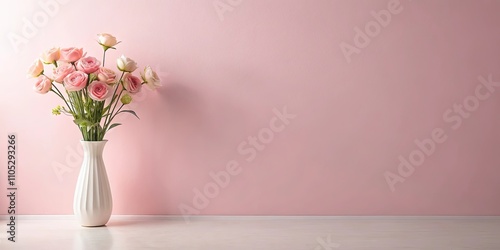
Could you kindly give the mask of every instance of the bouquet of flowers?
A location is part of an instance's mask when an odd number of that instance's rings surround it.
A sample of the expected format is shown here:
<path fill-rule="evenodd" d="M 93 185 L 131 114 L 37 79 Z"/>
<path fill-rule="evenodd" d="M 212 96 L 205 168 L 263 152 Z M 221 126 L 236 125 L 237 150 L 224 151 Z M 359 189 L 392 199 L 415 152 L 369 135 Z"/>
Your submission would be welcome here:
<path fill-rule="evenodd" d="M 137 68 L 136 62 L 123 55 L 117 59 L 117 69 L 121 72 L 119 79 L 113 70 L 105 67 L 106 51 L 114 48 L 119 43 L 115 37 L 109 34 L 104 33 L 98 35 L 98 42 L 103 48 L 102 64 L 94 57 L 85 55 L 82 48 L 71 47 L 67 48 L 53 48 L 43 53 L 29 69 L 28 76 L 36 79 L 34 90 L 39 93 L 44 94 L 52 92 L 64 101 L 64 106 L 58 106 L 51 111 L 55 115 L 65 114 L 73 117 L 75 123 L 81 132 L 84 141 L 102 141 L 109 130 L 122 124 L 112 122 L 117 115 L 123 113 L 129 113 L 139 118 L 133 110 L 125 109 L 126 105 L 132 103 L 133 95 L 139 92 L 144 84 L 153 90 L 161 86 L 160 80 L 156 72 L 149 66 L 145 66 L 140 78 L 132 74 Z M 52 76 L 46 75 L 44 64 L 53 65 Z"/>

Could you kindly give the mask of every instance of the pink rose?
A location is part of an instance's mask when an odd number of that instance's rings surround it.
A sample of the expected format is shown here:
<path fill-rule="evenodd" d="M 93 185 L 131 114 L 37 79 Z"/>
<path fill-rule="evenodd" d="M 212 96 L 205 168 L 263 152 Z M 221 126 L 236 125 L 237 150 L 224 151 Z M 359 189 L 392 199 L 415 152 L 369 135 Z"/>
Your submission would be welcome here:
<path fill-rule="evenodd" d="M 60 56 L 60 49 L 58 48 L 53 48 L 49 50 L 43 53 L 42 52 L 41 59 L 42 61 L 47 64 L 52 64 L 58 60 L 59 60 Z"/>
<path fill-rule="evenodd" d="M 96 58 L 92 57 L 84 57 L 77 61 L 76 65 L 77 69 L 84 72 L 88 74 L 92 73 L 96 71 L 100 68 L 100 63 Z"/>
<path fill-rule="evenodd" d="M 63 81 L 65 87 L 67 91 L 78 91 L 86 87 L 88 76 L 84 72 L 78 71 L 76 71 L 69 74 L 65 77 Z"/>
<path fill-rule="evenodd" d="M 40 75 L 37 79 L 33 88 L 35 92 L 42 94 L 46 94 L 51 89 L 52 83 L 51 79 L 50 79 L 44 75 Z"/>
<path fill-rule="evenodd" d="M 88 85 L 88 91 L 89 95 L 93 100 L 98 101 L 104 101 L 110 94 L 111 93 L 109 88 L 110 88 L 105 82 L 101 81 L 95 81 Z"/>
<path fill-rule="evenodd" d="M 54 82 L 55 81 L 59 83 L 63 83 L 64 78 L 69 74 L 75 71 L 74 66 L 70 64 L 65 64 L 53 69 Z"/>
<path fill-rule="evenodd" d="M 44 69 L 44 67 L 42 63 L 38 58 L 30 67 L 27 73 L 27 76 L 30 77 L 34 78 L 39 76 L 43 73 Z"/>
<path fill-rule="evenodd" d="M 113 84 L 115 81 L 116 76 L 115 72 L 107 68 L 101 67 L 97 72 L 97 77 L 99 81 L 102 81 L 107 83 L 108 84 Z"/>
<path fill-rule="evenodd" d="M 125 73 L 123 77 L 123 85 L 126 90 L 130 93 L 132 94 L 137 93 L 140 91 L 142 84 L 141 79 L 129 73 Z"/>
<path fill-rule="evenodd" d="M 83 49 L 81 48 L 69 47 L 71 48 L 66 48 L 60 49 L 60 61 L 67 62 L 75 62 L 79 60 L 82 57 L 83 53 Z"/>

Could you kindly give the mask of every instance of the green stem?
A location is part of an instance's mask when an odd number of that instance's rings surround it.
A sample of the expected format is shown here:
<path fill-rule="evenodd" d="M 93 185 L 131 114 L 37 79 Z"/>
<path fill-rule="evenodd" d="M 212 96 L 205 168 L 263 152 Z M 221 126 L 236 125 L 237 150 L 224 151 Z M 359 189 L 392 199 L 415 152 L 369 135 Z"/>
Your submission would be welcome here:
<path fill-rule="evenodd" d="M 116 84 L 112 97 L 112 98 L 110 102 L 107 107 L 108 109 L 108 114 L 109 114 L 106 118 L 104 124 L 105 128 L 111 122 L 109 119 L 112 113 L 111 111 L 111 107 L 115 101 L 118 102 L 119 100 L 120 99 L 116 97 L 116 93 L 118 88 L 121 83 L 121 81 L 125 72 L 122 72 L 122 73 L 119 80 Z M 123 92 L 123 89 L 122 90 Z M 120 94 L 121 96 L 121 93 Z"/>
<path fill-rule="evenodd" d="M 125 72 L 122 72 L 122 73 L 119 80 L 116 85 L 113 93 L 112 99 L 110 103 L 110 105 L 112 104 L 115 99 L 116 101 L 116 97 L 115 95 L 119 86 L 121 85 L 121 82 Z"/>
<path fill-rule="evenodd" d="M 103 63 L 102 61 L 102 67 L 104 67 L 105 63 L 105 57 L 107 49 L 104 49 L 103 56 L 103 61 L 102 59 Z"/>
<path fill-rule="evenodd" d="M 122 89 L 119 94 L 114 106 L 113 107 L 113 108 L 110 114 L 111 116 L 112 117 L 108 120 L 108 124 L 111 123 L 112 119 L 113 121 L 114 116 L 114 114 L 113 116 L 115 110 L 120 98 L 119 98 L 123 92 L 123 89 Z M 123 104 L 122 105 L 123 107 Z M 116 113 L 115 114 L 116 116 Z"/>
<path fill-rule="evenodd" d="M 110 120 L 111 122 L 115 117 L 121 110 L 125 104 L 122 104 L 113 116 Z"/>
<path fill-rule="evenodd" d="M 65 103 L 70 111 L 72 111 L 71 107 L 68 103 L 65 97 L 64 96 L 53 82 L 51 82 L 51 86 L 55 89 L 55 91 L 51 88 L 50 90 L 60 97 Z M 56 66 L 57 68 L 57 62 L 54 62 L 54 63 Z M 42 75 L 44 75 L 48 78 L 45 74 Z"/>
<path fill-rule="evenodd" d="M 82 118 L 82 119 L 86 119 L 85 114 L 84 105 L 81 94 L 81 91 L 75 91 L 70 93 L 71 97 L 74 101 L 76 113 L 76 116 Z M 88 131 L 89 132 L 86 127 L 80 127 L 84 135 L 84 140 L 90 140 Z"/>
<path fill-rule="evenodd" d="M 100 125 L 100 121 L 102 118 L 102 113 L 103 109 L 104 101 L 97 102 L 97 106 L 95 110 L 95 117 L 99 117 L 99 121 L 96 120 L 96 122 L 99 122 L 99 124 L 96 128 L 96 139 L 100 141 L 104 140 L 103 139 L 102 132 L 102 128 Z"/>
<path fill-rule="evenodd" d="M 105 131 L 106 132 L 111 122 L 115 117 L 121 110 L 125 104 L 122 104 L 116 112 L 110 119 L 108 124 L 104 126 L 103 131 Z"/>
<path fill-rule="evenodd" d="M 51 91 L 56 94 L 56 95 L 62 99 L 63 99 L 63 96 L 62 96 L 57 92 L 53 89 L 51 87 L 50 91 Z"/>
<path fill-rule="evenodd" d="M 62 99 L 65 103 L 70 111 L 74 113 L 74 111 L 70 105 L 68 103 L 66 99 L 55 85 L 52 82 L 52 87 L 53 85 L 54 89 L 51 88 L 51 92 L 52 91 Z"/>

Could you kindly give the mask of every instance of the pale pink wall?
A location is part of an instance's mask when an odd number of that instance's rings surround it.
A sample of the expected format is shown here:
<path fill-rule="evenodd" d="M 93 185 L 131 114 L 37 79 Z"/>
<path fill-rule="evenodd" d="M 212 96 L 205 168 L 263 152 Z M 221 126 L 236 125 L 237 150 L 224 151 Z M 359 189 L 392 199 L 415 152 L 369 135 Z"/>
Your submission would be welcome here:
<path fill-rule="evenodd" d="M 143 1 L 61 0 L 45 24 L 16 51 L 7 36 L 14 33 L 22 35 L 23 19 L 43 18 L 43 8 L 34 1 L 11 1 L 8 8 L 0 9 L 2 90 L 0 94 L 0 151 L 1 190 L 5 190 L 6 152 L 6 134 L 15 131 L 19 137 L 18 205 L 20 214 L 71 214 L 74 187 L 81 159 L 78 130 L 67 117 L 52 117 L 50 110 L 60 102 L 54 95 L 38 95 L 31 90 L 33 81 L 24 77 L 27 68 L 36 56 L 52 46 L 82 46 L 87 52 L 100 58 L 100 49 L 95 42 L 97 33 L 110 32 L 122 40 L 118 51 L 109 51 L 109 63 L 122 53 L 138 61 L 141 67 L 151 64 L 165 80 L 165 86 L 157 92 L 145 92 L 134 106 L 141 119 L 123 118 L 125 125 L 110 133 L 105 151 L 105 159 L 114 197 L 114 214 L 180 214 L 179 205 L 191 206 L 202 214 L 329 215 L 500 215 L 500 92 L 497 86 L 490 87 L 494 92 L 480 86 L 479 75 L 500 82 L 500 34 L 498 30 L 500 1 L 454 0 L 401 1 L 399 5 L 388 0 L 367 1 L 295 0 L 219 0 L 229 10 L 219 16 L 212 0 L 191 0 Z M 392 190 L 383 175 L 388 171 L 398 175 L 399 156 L 418 156 L 415 140 L 430 139 L 434 130 L 443 133 L 437 140 L 445 138 L 419 166 Z M 297 116 L 248 162 L 251 153 L 240 154 L 236 148 L 249 137 L 264 133 L 275 116 L 273 109 L 284 110 Z M 354 42 L 355 28 L 373 25 L 374 18 L 369 12 L 389 9 L 393 11 L 391 18 L 379 32 L 347 59 L 340 48 Z M 232 176 L 229 184 L 208 200 L 208 204 L 193 204 L 194 188 L 201 190 L 212 182 L 210 173 L 224 170 L 232 159 L 239 164 L 241 172 Z M 471 115 L 458 124 L 453 108 L 466 100 Z M 7 212 L 3 195 L 0 213 Z M 54 169 L 65 170 L 59 177 Z M 476 88 L 480 88 L 477 108 Z"/>

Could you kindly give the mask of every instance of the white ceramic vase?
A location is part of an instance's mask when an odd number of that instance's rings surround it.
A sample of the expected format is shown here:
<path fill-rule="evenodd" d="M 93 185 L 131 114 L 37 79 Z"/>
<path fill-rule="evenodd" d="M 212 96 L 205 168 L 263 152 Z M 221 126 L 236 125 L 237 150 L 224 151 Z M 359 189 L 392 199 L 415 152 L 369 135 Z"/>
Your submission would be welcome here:
<path fill-rule="evenodd" d="M 112 196 L 106 171 L 102 155 L 107 140 L 102 141 L 81 141 L 84 153 L 82 166 L 78 178 L 75 191 L 73 208 L 74 206 L 74 213 L 79 220 L 81 225 L 89 227 L 103 226 L 108 222 L 112 212 Z"/>

